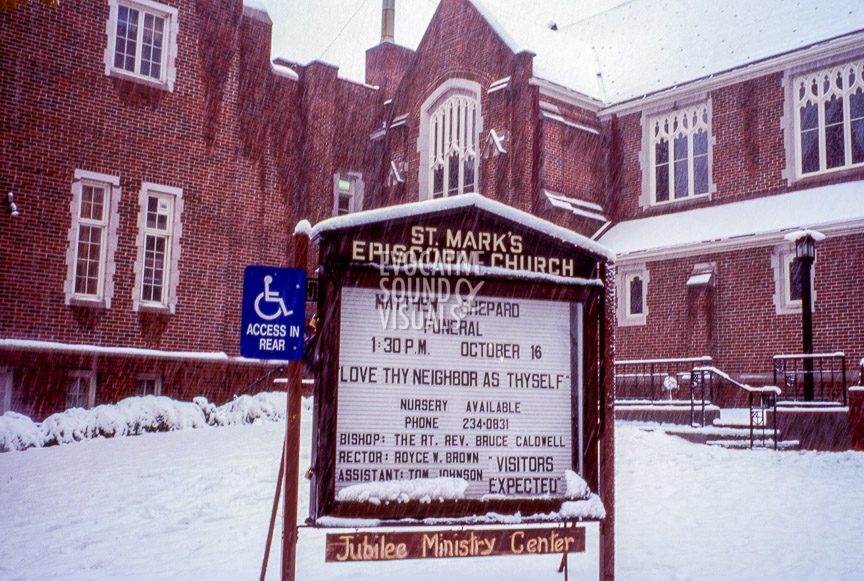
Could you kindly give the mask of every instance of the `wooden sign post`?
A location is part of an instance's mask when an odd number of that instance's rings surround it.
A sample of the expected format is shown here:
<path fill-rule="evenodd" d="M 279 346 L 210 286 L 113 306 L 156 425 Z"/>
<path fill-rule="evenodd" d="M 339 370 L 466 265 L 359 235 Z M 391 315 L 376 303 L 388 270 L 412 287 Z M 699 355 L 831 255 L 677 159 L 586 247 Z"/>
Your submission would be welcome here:
<path fill-rule="evenodd" d="M 287 419 L 284 466 L 284 507 L 282 565 L 282 579 L 286 581 L 294 581 L 296 565 L 298 480 L 299 476 L 299 460 L 302 404 L 301 400 L 302 380 L 302 359 L 289 363 L 288 374 Z M 294 233 L 294 267 L 305 271 L 307 264 L 309 236 L 305 231 L 299 231 Z"/>
<path fill-rule="evenodd" d="M 492 530 L 336 533 L 327 536 L 327 560 L 332 562 L 551 553 L 596 554 L 598 575 L 613 576 L 613 483 L 611 338 L 612 285 L 606 271 L 612 253 L 582 236 L 478 195 L 467 195 L 332 218 L 314 227 L 312 237 L 320 246 L 318 313 L 322 321 L 319 337 L 322 365 L 316 377 L 310 517 L 316 523 L 323 517 L 374 518 L 397 524 L 402 519 L 436 519 L 436 524 L 464 524 L 466 518 L 493 513 L 519 516 L 528 528 Z M 556 529 L 535 529 L 528 526 L 551 512 Z M 569 529 L 563 523 L 585 522 Z"/>

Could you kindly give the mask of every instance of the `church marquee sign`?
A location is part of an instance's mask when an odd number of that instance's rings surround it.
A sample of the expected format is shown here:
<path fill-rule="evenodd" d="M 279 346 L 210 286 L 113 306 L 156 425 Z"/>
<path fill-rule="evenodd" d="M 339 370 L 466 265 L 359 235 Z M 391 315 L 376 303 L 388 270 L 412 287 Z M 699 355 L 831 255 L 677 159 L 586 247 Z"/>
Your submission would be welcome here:
<path fill-rule="evenodd" d="M 578 235 L 481 197 L 468 195 L 328 220 L 314 228 L 313 237 L 319 244 L 318 296 L 320 369 L 316 381 L 310 522 L 328 517 L 375 518 L 398 524 L 401 520 L 435 518 L 444 523 L 491 512 L 526 515 L 556 513 L 573 495 L 568 482 L 574 474 L 602 496 L 601 467 L 599 422 L 607 361 L 604 352 L 605 250 Z M 525 531 L 486 531 L 467 538 L 434 537 L 438 533 L 358 532 L 327 535 L 327 560 L 339 561 L 435 558 L 434 542 L 465 548 L 468 556 L 544 551 L 562 553 L 584 550 L 583 528 Z"/>

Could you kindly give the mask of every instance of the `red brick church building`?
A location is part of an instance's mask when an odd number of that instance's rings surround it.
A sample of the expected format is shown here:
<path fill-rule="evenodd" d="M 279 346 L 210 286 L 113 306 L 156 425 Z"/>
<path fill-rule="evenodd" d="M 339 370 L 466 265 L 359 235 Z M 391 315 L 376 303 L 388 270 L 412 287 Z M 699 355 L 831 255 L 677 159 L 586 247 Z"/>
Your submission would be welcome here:
<path fill-rule="evenodd" d="M 92 406 L 138 393 L 225 400 L 235 394 L 262 389 L 259 379 L 273 367 L 240 357 L 238 347 L 243 268 L 249 264 L 289 265 L 291 233 L 297 221 L 476 191 L 587 235 L 617 252 L 618 360 L 711 358 L 711 364 L 748 383 L 771 383 L 773 356 L 801 351 L 801 289 L 789 233 L 806 227 L 822 232 L 813 274 L 813 335 L 815 352 L 844 352 L 850 379 L 864 353 L 864 299 L 860 291 L 864 249 L 864 10 L 852 0 L 786 2 L 631 0 L 589 12 L 549 0 L 520 12 L 497 0 L 441 0 L 416 51 L 394 43 L 386 17 L 383 41 L 366 52 L 366 83 L 348 81 L 331 64 L 271 59 L 271 17 L 257 4 L 235 0 L 96 0 L 50 8 L 37 3 L 0 15 L 0 152 L 0 294 L 0 413 L 10 409 L 39 417 L 70 406 Z"/>

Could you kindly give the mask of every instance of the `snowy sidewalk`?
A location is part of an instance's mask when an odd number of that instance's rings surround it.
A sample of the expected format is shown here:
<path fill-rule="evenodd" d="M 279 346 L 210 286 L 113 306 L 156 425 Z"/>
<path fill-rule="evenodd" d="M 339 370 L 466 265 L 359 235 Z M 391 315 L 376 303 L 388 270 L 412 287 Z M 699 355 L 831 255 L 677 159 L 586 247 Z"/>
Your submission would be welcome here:
<path fill-rule="evenodd" d="M 284 424 L 267 423 L 105 440 L 0 455 L 0 579 L 254 579 L 258 576 Z M 864 453 L 823 454 L 810 452 L 733 451 L 692 444 L 670 435 L 645 432 L 632 425 L 617 428 L 618 574 L 620 579 L 848 579 L 864 577 Z M 558 557 L 437 560 L 342 566 L 323 564 L 323 533 L 302 529 L 299 579 L 472 579 L 564 579 L 554 571 Z M 301 517 L 307 513 L 307 486 L 301 489 Z M 279 547 L 271 561 L 271 578 L 277 578 Z M 309 443 L 309 413 L 304 415 L 304 441 Z"/>

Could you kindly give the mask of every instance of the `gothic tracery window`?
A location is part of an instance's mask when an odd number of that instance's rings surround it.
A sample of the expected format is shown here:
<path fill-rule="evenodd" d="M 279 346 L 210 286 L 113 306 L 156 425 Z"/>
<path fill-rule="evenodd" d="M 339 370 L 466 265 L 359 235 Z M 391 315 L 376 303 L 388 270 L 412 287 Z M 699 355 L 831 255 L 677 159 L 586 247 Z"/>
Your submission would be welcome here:
<path fill-rule="evenodd" d="M 650 132 L 651 185 L 652 203 L 657 204 L 708 194 L 710 183 L 710 157 L 709 153 L 711 132 L 708 102 L 677 110 L 651 118 L 648 128 Z"/>
<path fill-rule="evenodd" d="M 796 77 L 793 82 L 792 91 L 796 140 L 796 160 L 798 176 L 803 176 L 821 173 L 864 164 L 864 59 Z"/>
<path fill-rule="evenodd" d="M 436 107 L 428 113 L 428 149 L 427 162 L 429 198 L 439 198 L 468 193 L 477 192 L 477 178 L 479 123 L 479 110 L 478 99 L 467 91 L 455 90 L 446 94 Z"/>

